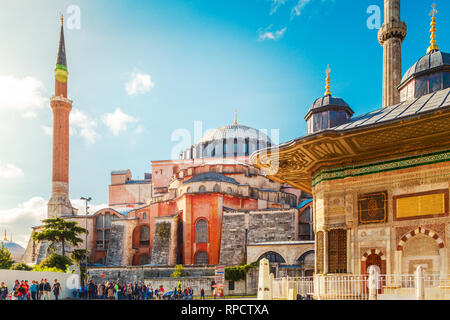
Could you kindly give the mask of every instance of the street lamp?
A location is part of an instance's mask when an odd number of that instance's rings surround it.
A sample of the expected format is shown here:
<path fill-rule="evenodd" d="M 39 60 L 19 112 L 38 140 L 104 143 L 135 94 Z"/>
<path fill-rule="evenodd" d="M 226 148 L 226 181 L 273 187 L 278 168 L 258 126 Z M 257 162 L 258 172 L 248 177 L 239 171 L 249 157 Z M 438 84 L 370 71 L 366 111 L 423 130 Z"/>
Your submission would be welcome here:
<path fill-rule="evenodd" d="M 90 197 L 83 197 L 80 199 L 85 201 L 85 227 L 86 231 L 85 236 L 85 281 L 85 285 L 87 285 L 87 271 L 88 253 L 88 248 L 87 250 L 88 242 L 88 230 L 87 226 L 88 210 L 89 208 L 88 203 L 93 199 Z"/>

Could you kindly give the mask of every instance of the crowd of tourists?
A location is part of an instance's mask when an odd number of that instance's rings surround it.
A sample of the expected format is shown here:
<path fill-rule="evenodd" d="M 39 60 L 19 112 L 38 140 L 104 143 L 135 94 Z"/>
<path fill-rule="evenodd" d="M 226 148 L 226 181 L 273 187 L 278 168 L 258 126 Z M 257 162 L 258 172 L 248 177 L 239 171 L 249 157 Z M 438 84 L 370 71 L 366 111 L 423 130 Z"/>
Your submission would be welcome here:
<path fill-rule="evenodd" d="M 192 299 L 194 295 L 194 290 L 190 287 L 182 288 L 181 282 L 178 283 L 177 287 L 171 290 L 167 290 L 161 285 L 154 288 L 151 283 L 146 284 L 145 282 L 138 283 L 136 282 L 131 283 L 111 282 L 107 282 L 95 283 L 92 279 L 86 284 L 82 284 L 79 289 L 73 291 L 73 299 L 92 300 L 102 299 L 107 300 L 151 300 L 174 299 L 183 300 Z M 202 288 L 200 292 L 201 298 L 205 299 L 205 290 Z"/>
<path fill-rule="evenodd" d="M 14 287 L 9 289 L 4 282 L 1 282 L 0 287 L 0 300 L 53 300 L 58 300 L 62 292 L 62 288 L 59 282 L 55 279 L 53 284 L 51 284 L 45 279 L 41 279 L 41 282 L 33 280 L 30 284 L 27 280 L 23 281 L 15 280 Z"/>

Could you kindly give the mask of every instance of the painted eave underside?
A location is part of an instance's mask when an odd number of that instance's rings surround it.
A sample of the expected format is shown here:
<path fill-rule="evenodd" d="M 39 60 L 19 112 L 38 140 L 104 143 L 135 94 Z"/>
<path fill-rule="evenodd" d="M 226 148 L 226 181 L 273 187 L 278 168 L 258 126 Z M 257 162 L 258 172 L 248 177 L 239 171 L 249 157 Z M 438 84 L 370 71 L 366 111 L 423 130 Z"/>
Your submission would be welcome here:
<path fill-rule="evenodd" d="M 254 166 L 263 170 L 269 178 L 281 183 L 287 183 L 308 193 L 312 194 L 312 179 L 314 175 L 322 170 L 326 169 L 390 159 L 411 155 L 415 155 L 434 150 L 443 150 L 450 148 L 450 87 L 443 90 L 392 106 L 380 109 L 361 116 L 354 117 L 346 124 L 297 139 L 278 146 L 257 151 L 251 157 L 251 162 Z"/>

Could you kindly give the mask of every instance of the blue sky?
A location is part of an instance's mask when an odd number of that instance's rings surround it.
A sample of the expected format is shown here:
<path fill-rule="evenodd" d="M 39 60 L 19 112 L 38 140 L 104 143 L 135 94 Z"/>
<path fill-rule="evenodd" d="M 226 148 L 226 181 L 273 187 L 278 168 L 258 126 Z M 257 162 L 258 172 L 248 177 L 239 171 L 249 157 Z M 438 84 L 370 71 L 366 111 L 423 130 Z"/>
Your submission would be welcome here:
<path fill-rule="evenodd" d="M 69 96 L 74 102 L 70 155 L 70 194 L 73 199 L 88 195 L 99 205 L 107 203 L 110 170 L 131 169 L 137 179 L 150 170 L 150 161 L 169 159 L 176 142 L 170 140 L 175 129 L 194 130 L 194 121 L 202 120 L 204 130 L 232 123 L 235 109 L 240 123 L 260 129 L 280 129 L 280 143 L 303 136 L 306 131 L 304 116 L 313 101 L 324 94 L 324 71 L 329 63 L 332 70 L 332 94 L 344 98 L 357 115 L 381 107 L 382 69 L 382 49 L 377 40 L 377 31 L 367 28 L 367 7 L 377 4 L 383 13 L 383 0 L 191 0 L 121 0 L 105 1 L 17 0 L 0 2 L 0 38 L 2 42 L 0 53 L 0 83 L 9 89 L 0 90 L 0 229 L 16 223 L 6 216 L 21 215 L 24 207 L 34 208 L 31 199 L 42 205 L 50 196 L 51 162 L 51 136 L 52 114 L 47 100 L 53 93 L 53 77 L 59 33 L 59 12 L 66 13 L 66 44 L 69 73 Z M 408 24 L 408 35 L 403 46 L 403 71 L 426 53 L 429 42 L 429 14 L 433 1 L 402 1 L 402 16 Z M 436 0 L 438 11 L 438 44 L 444 52 L 450 28 L 450 2 L 442 0 Z M 71 15 L 66 12 L 71 5 L 79 6 L 81 15 L 80 29 L 69 29 L 67 25 Z"/>

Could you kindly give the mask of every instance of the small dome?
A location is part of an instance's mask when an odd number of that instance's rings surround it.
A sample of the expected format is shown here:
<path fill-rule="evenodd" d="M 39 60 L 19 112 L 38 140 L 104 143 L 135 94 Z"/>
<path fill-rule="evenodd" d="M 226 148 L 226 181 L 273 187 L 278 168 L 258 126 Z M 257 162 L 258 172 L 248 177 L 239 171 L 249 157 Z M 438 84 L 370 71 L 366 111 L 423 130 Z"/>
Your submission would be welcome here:
<path fill-rule="evenodd" d="M 349 108 L 348 104 L 341 98 L 335 97 L 330 96 L 332 95 L 328 95 L 323 97 L 316 100 L 311 107 L 310 110 L 311 111 L 322 108 L 332 106 L 346 107 Z"/>
<path fill-rule="evenodd" d="M 408 70 L 404 75 L 401 82 L 400 87 L 411 79 L 412 77 L 419 76 L 426 73 L 430 73 L 438 69 L 444 68 L 446 67 L 450 69 L 450 54 L 439 51 L 435 52 L 425 56 L 420 59 L 411 67 Z"/>
<path fill-rule="evenodd" d="M 240 184 L 234 179 L 219 173 L 213 172 L 205 172 L 207 173 L 202 173 L 197 175 L 189 180 L 182 183 L 184 184 L 196 182 L 205 182 L 209 181 L 218 182 L 223 182 L 238 185 Z"/>
<path fill-rule="evenodd" d="M 325 96 L 316 100 L 311 107 L 305 117 L 308 128 L 308 134 L 314 133 L 334 127 L 341 125 L 349 121 L 349 119 L 353 116 L 354 112 L 344 100 L 330 95 L 325 95 Z"/>

